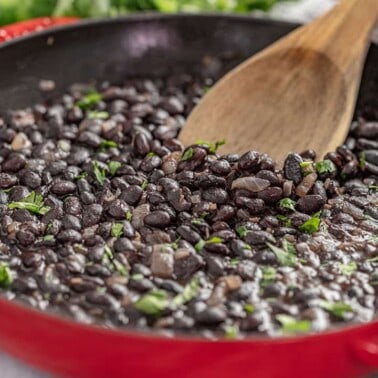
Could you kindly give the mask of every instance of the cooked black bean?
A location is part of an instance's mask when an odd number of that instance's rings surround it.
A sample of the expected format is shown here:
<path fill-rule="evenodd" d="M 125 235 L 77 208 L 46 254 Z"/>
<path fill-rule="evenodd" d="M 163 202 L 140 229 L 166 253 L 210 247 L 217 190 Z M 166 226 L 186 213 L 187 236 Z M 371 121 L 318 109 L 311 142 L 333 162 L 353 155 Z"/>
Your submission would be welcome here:
<path fill-rule="evenodd" d="M 154 211 L 144 217 L 144 223 L 149 226 L 154 227 L 163 228 L 167 227 L 170 223 L 171 219 L 169 213 L 165 211 Z"/>

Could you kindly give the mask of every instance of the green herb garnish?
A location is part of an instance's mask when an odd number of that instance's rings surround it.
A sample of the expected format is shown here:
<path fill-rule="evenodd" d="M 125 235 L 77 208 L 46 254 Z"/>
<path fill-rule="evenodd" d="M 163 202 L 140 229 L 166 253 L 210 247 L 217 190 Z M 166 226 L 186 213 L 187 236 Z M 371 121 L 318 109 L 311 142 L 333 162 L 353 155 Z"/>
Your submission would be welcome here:
<path fill-rule="evenodd" d="M 238 234 L 240 238 L 244 238 L 247 234 L 249 230 L 243 225 L 236 227 L 236 231 Z"/>
<path fill-rule="evenodd" d="M 215 154 L 218 148 L 226 143 L 226 141 L 224 140 L 216 141 L 215 143 L 207 142 L 202 140 L 198 140 L 194 143 L 197 144 L 199 146 L 201 146 L 207 148 L 211 154 Z"/>
<path fill-rule="evenodd" d="M 174 297 L 173 302 L 175 305 L 179 306 L 188 302 L 192 300 L 198 293 L 200 289 L 200 285 L 199 278 L 195 277 L 185 286 L 182 292 Z"/>
<path fill-rule="evenodd" d="M 74 177 L 75 180 L 83 179 L 87 177 L 88 175 L 88 173 L 84 171 L 85 172 L 83 172 L 80 174 Z"/>
<path fill-rule="evenodd" d="M 206 244 L 211 244 L 222 243 L 224 240 L 221 238 L 217 236 L 214 236 L 212 237 L 206 241 Z"/>
<path fill-rule="evenodd" d="M 287 217 L 283 215 L 280 214 L 276 216 L 278 220 L 282 222 L 283 223 L 285 227 L 291 227 L 292 221 Z"/>
<path fill-rule="evenodd" d="M 118 146 L 118 145 L 115 141 L 111 140 L 105 140 L 100 143 L 99 148 L 101 150 L 105 150 L 111 148 L 117 148 Z"/>
<path fill-rule="evenodd" d="M 195 245 L 195 250 L 198 252 L 200 252 L 204 247 L 206 243 L 203 239 L 200 239 Z"/>
<path fill-rule="evenodd" d="M 6 263 L 2 262 L 0 264 L 0 287 L 3 288 L 7 288 L 12 284 L 13 280 L 12 274 L 11 271 L 9 267 Z"/>
<path fill-rule="evenodd" d="M 245 312 L 247 312 L 249 314 L 253 313 L 254 309 L 254 306 L 251 304 L 245 304 L 244 307 Z"/>
<path fill-rule="evenodd" d="M 240 264 L 240 260 L 238 258 L 234 258 L 230 260 L 230 265 L 235 266 L 239 265 Z"/>
<path fill-rule="evenodd" d="M 229 325 L 231 326 L 226 326 L 225 331 L 225 338 L 232 340 L 237 339 L 239 334 L 239 331 L 237 327 L 235 326 L 233 326 Z"/>
<path fill-rule="evenodd" d="M 47 242 L 51 241 L 55 241 L 55 239 L 54 235 L 45 235 L 43 238 L 44 241 L 49 241 Z"/>
<path fill-rule="evenodd" d="M 111 228 L 111 234 L 113 237 L 120 238 L 123 234 L 123 224 L 121 223 L 114 223 Z"/>
<path fill-rule="evenodd" d="M 194 153 L 193 147 L 192 149 L 191 147 L 187 149 L 182 156 L 181 161 L 186 161 L 192 158 Z"/>
<path fill-rule="evenodd" d="M 109 171 L 112 177 L 113 176 L 114 176 L 119 168 L 121 167 L 121 163 L 117 161 L 110 161 L 108 164 Z"/>
<path fill-rule="evenodd" d="M 277 272 L 275 268 L 271 267 L 261 267 L 263 275 L 261 282 L 260 280 L 260 285 L 263 287 L 265 287 L 269 285 L 275 281 L 277 274 Z"/>
<path fill-rule="evenodd" d="M 357 265 L 356 262 L 351 262 L 347 264 L 340 264 L 338 267 L 340 271 L 343 275 L 349 276 L 353 274 L 357 269 Z"/>
<path fill-rule="evenodd" d="M 294 245 L 290 243 L 285 239 L 283 239 L 282 242 L 282 248 L 277 247 L 270 243 L 266 243 L 269 247 L 274 253 L 279 263 L 284 266 L 295 266 L 295 265 L 297 261 L 296 251 Z"/>
<path fill-rule="evenodd" d="M 362 151 L 360 155 L 359 163 L 359 167 L 363 170 L 365 169 L 366 165 L 366 152 L 364 151 Z"/>
<path fill-rule="evenodd" d="M 328 173 L 332 173 L 336 171 L 336 168 L 334 164 L 331 160 L 325 159 L 327 160 L 320 161 L 316 163 L 315 164 L 315 168 L 318 172 L 319 174 Z"/>
<path fill-rule="evenodd" d="M 147 153 L 146 157 L 151 157 L 156 156 L 158 155 L 154 152 L 152 151 L 148 153 Z"/>
<path fill-rule="evenodd" d="M 289 198 L 284 198 L 279 201 L 279 205 L 281 208 L 288 209 L 292 211 L 295 211 L 295 207 L 296 203 L 295 201 Z"/>
<path fill-rule="evenodd" d="M 148 181 L 146 180 L 144 180 L 141 185 L 141 189 L 143 190 L 147 190 L 146 189 L 148 185 Z"/>
<path fill-rule="evenodd" d="M 102 95 L 98 92 L 94 90 L 93 90 L 88 93 L 80 100 L 76 102 L 76 106 L 80 107 L 83 110 L 88 110 L 94 108 L 102 99 Z"/>
<path fill-rule="evenodd" d="M 122 276 L 126 276 L 128 275 L 128 271 L 126 270 L 125 266 L 121 264 L 118 260 L 115 259 L 113 253 L 107 244 L 104 249 L 104 254 L 103 258 L 102 263 L 106 265 L 111 266 Z"/>
<path fill-rule="evenodd" d="M 144 278 L 143 274 L 139 273 L 134 273 L 136 274 L 132 274 L 130 277 L 130 279 L 135 280 L 133 281 L 138 281 L 143 279 Z"/>
<path fill-rule="evenodd" d="M 163 290 L 153 290 L 148 293 L 142 296 L 135 304 L 135 308 L 141 312 L 150 315 L 158 316 L 169 306 L 169 302 L 167 292 Z"/>
<path fill-rule="evenodd" d="M 282 327 L 281 325 L 280 331 L 285 334 L 292 334 L 309 332 L 311 329 L 311 322 L 307 320 L 298 320 L 291 316 L 283 314 L 280 314 L 276 316 L 276 320 L 281 323 Z"/>
<path fill-rule="evenodd" d="M 131 221 L 133 216 L 133 215 L 131 211 L 126 211 L 125 217 L 127 221 Z"/>
<path fill-rule="evenodd" d="M 374 192 L 378 191 L 378 186 L 376 185 L 369 185 L 368 189 Z"/>
<path fill-rule="evenodd" d="M 32 213 L 43 215 L 47 213 L 50 209 L 50 207 L 44 205 L 43 195 L 38 194 L 34 191 L 33 191 L 27 196 L 19 201 L 10 202 L 8 205 L 9 210 L 10 209 L 25 209 Z"/>
<path fill-rule="evenodd" d="M 342 302 L 338 302 L 322 301 L 319 306 L 333 315 L 340 318 L 343 318 L 345 313 L 348 313 L 353 311 L 352 307 L 348 304 Z"/>
<path fill-rule="evenodd" d="M 96 180 L 100 183 L 98 184 L 102 185 L 105 183 L 106 177 L 106 170 L 100 168 L 98 163 L 97 161 L 93 161 L 93 170 Z"/>
<path fill-rule="evenodd" d="M 308 161 L 303 161 L 305 162 L 301 162 L 300 165 L 302 172 L 304 175 L 305 176 L 309 175 L 313 170 L 312 165 L 313 167 L 313 163 Z"/>
<path fill-rule="evenodd" d="M 105 111 L 89 111 L 88 114 L 88 118 L 91 119 L 99 119 L 104 120 L 109 118 L 109 113 Z"/>
<path fill-rule="evenodd" d="M 320 213 L 318 212 L 308 220 L 302 224 L 299 228 L 301 231 L 310 234 L 312 234 L 318 231 L 321 221 L 319 217 L 320 217 Z"/>

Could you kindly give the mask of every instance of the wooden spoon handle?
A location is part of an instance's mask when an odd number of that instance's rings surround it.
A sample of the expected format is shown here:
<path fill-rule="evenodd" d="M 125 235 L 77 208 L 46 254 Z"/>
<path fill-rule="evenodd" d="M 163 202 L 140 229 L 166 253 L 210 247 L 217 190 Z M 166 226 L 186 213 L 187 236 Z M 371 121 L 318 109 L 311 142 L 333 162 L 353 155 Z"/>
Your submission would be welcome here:
<path fill-rule="evenodd" d="M 296 47 L 300 47 L 321 53 L 328 58 L 345 74 L 351 74 L 350 70 L 359 69 L 364 60 L 366 51 L 369 45 L 368 41 L 373 27 L 378 17 L 378 0 L 343 0 L 326 15 L 293 33 L 288 39 L 288 43 L 292 43 L 294 38 Z"/>

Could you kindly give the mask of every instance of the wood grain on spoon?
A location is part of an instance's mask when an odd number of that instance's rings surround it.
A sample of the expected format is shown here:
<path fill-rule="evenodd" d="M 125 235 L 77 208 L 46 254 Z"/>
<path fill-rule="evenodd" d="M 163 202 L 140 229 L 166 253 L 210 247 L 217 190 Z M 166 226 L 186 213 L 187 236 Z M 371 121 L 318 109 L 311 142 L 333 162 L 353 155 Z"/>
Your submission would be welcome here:
<path fill-rule="evenodd" d="M 378 0 L 344 0 L 327 14 L 308 25 L 301 27 L 243 63 L 230 72 L 211 89 L 192 112 L 185 126 L 180 134 L 180 138 L 186 146 L 200 139 L 213 142 L 224 138 L 227 143 L 219 149 L 220 153 L 242 153 L 252 149 L 267 153 L 281 162 L 289 151 L 301 152 L 310 148 L 316 150 L 319 158 L 342 143 L 347 134 L 353 114 L 367 49 L 370 43 L 370 35 L 378 14 Z"/>

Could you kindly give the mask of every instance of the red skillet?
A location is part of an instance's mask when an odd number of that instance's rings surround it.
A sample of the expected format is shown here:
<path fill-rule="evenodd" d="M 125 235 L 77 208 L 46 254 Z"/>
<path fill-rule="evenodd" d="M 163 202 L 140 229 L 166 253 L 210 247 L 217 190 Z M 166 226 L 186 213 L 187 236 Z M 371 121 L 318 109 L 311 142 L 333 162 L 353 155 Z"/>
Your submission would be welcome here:
<path fill-rule="evenodd" d="M 0 348 L 9 353 L 42 369 L 62 376 L 75 377 L 163 377 L 167 378 L 188 377 L 205 378 L 218 377 L 361 377 L 378 368 L 378 322 L 346 328 L 322 334 L 285 339 L 253 339 L 242 341 L 210 341 L 180 338 L 170 339 L 130 331 L 118 332 L 77 324 L 59 317 L 46 314 L 0 299 Z M 150 15 L 113 20 L 86 22 L 45 31 L 4 43 L 0 48 L 0 111 L 13 107 L 29 105 L 42 99 L 37 86 L 39 79 L 55 79 L 58 91 L 74 81 L 83 81 L 95 78 L 121 81 L 124 76 L 161 75 L 172 71 L 205 72 L 220 76 L 223 72 L 218 64 L 221 60 L 225 70 L 291 30 L 295 25 L 264 21 L 257 21 L 247 17 L 223 16 L 172 16 Z M 378 80 L 376 68 L 378 64 L 378 47 L 372 46 L 368 59 L 358 105 L 376 118 Z M 44 25 L 62 24 L 73 20 L 49 20 L 43 19 L 19 24 L 0 30 L 0 39 L 8 39 Z"/>

